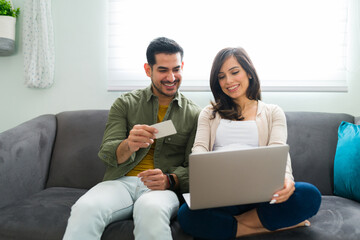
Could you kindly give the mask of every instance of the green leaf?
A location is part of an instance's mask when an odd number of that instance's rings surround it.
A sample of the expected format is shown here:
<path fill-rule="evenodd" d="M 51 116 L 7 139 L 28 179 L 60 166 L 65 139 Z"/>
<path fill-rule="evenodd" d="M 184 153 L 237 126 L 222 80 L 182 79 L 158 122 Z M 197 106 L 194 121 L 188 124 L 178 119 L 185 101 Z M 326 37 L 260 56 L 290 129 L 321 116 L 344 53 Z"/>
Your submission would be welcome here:
<path fill-rule="evenodd" d="M 14 9 L 12 6 L 10 2 L 11 1 L 4 0 L 0 0 L 0 15 L 10 16 L 15 17 L 15 18 L 19 16 L 20 12 L 20 8 Z"/>

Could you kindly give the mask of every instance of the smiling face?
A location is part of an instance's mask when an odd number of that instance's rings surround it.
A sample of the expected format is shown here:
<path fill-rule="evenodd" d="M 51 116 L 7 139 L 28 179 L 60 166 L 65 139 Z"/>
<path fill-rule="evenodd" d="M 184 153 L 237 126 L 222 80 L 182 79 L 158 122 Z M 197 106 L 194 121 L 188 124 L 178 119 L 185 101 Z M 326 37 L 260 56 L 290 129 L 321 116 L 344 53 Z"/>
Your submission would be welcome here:
<path fill-rule="evenodd" d="M 152 88 L 154 95 L 158 96 L 161 105 L 168 105 L 176 94 L 181 84 L 182 78 L 183 62 L 181 61 L 181 57 L 180 53 L 172 54 L 159 53 L 155 55 L 156 63 L 152 67 L 146 63 L 144 67 L 147 75 L 151 78 L 152 84 Z"/>
<path fill-rule="evenodd" d="M 247 100 L 246 92 L 249 86 L 249 76 L 239 63 L 235 57 L 232 56 L 227 59 L 223 63 L 218 74 L 218 78 L 219 84 L 223 92 L 231 98 L 238 103 Z"/>

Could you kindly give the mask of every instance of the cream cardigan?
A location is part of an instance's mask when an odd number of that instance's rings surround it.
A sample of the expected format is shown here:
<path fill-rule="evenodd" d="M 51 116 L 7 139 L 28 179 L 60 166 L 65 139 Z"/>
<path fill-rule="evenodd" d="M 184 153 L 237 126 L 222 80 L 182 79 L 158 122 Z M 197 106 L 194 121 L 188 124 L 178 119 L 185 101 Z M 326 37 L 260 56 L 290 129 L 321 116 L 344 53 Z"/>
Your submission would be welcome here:
<path fill-rule="evenodd" d="M 285 145 L 287 140 L 287 131 L 286 118 L 284 112 L 279 106 L 271 104 L 266 104 L 262 101 L 258 101 L 258 105 L 256 118 L 256 122 L 258 130 L 259 140 L 259 146 L 281 145 Z M 207 105 L 201 112 L 199 116 L 197 130 L 194 144 L 191 152 L 201 152 L 212 151 L 215 139 L 216 131 L 220 122 L 221 117 L 217 112 L 214 119 L 212 116 L 213 109 L 211 105 Z M 285 177 L 294 180 L 292 173 L 292 171 L 290 155 L 288 155 Z"/>

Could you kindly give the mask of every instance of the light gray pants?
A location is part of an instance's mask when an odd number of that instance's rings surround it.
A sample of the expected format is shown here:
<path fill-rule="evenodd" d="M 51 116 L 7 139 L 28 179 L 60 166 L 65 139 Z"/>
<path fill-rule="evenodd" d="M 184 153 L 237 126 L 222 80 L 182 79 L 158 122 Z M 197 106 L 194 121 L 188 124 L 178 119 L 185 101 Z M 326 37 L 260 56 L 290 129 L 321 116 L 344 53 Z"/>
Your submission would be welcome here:
<path fill-rule="evenodd" d="M 115 221 L 133 218 L 135 227 L 134 232 L 135 239 L 139 240 L 144 239 L 148 240 L 153 239 L 159 240 L 162 239 L 167 240 L 172 239 L 170 226 L 170 219 L 175 216 L 179 207 L 179 202 L 175 193 L 168 190 L 163 190 L 155 191 L 150 190 L 142 183 L 138 177 L 125 176 L 113 181 L 105 181 L 98 184 L 92 188 L 77 201 L 72 207 L 71 213 L 63 240 L 76 240 L 83 239 L 90 240 L 94 239 L 99 240 L 106 226 Z"/>

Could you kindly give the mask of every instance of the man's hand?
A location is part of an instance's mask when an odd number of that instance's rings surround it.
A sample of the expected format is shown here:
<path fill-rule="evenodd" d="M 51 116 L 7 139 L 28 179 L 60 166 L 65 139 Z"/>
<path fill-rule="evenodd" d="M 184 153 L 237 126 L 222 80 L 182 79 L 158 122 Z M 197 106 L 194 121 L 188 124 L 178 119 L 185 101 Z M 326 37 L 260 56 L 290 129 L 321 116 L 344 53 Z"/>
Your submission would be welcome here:
<path fill-rule="evenodd" d="M 141 148 L 146 148 L 154 142 L 155 136 L 154 134 L 158 131 L 156 128 L 146 125 L 135 125 L 130 132 L 128 137 L 127 140 L 128 149 L 132 152 L 134 152 L 140 149 Z"/>
<path fill-rule="evenodd" d="M 168 180 L 166 175 L 159 169 L 151 169 L 142 172 L 138 174 L 138 176 L 144 184 L 146 186 L 150 189 L 153 190 L 166 190 L 169 186 Z"/>
<path fill-rule="evenodd" d="M 146 148 L 154 142 L 155 136 L 154 134 L 158 132 L 158 130 L 153 127 L 146 125 L 135 125 L 130 131 L 128 138 L 121 142 L 116 151 L 116 153 L 118 164 L 120 164 L 126 161 L 132 154 L 133 153 L 137 151 L 141 148 Z"/>
<path fill-rule="evenodd" d="M 286 178 L 285 179 L 284 183 L 284 187 L 282 190 L 278 191 L 274 194 L 272 199 L 270 202 L 271 204 L 276 203 L 281 203 L 287 201 L 292 194 L 294 193 L 295 189 L 295 184 L 293 180 Z"/>

